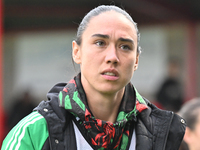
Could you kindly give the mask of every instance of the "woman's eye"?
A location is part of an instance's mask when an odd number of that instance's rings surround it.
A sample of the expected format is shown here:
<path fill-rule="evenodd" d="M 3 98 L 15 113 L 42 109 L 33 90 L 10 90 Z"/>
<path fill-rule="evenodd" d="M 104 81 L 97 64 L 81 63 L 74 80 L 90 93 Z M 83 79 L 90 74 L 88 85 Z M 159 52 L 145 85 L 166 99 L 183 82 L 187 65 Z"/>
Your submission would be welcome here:
<path fill-rule="evenodd" d="M 127 45 L 121 45 L 120 48 L 124 50 L 131 50 L 131 47 Z"/>
<path fill-rule="evenodd" d="M 105 46 L 105 42 L 103 41 L 97 41 L 95 44 L 98 46 Z"/>

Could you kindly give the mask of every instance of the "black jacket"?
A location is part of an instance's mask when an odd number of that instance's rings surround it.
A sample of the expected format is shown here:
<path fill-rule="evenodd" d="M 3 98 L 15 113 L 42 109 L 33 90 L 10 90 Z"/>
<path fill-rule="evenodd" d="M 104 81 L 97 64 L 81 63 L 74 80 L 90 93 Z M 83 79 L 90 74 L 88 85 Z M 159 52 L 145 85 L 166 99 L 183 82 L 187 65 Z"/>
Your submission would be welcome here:
<path fill-rule="evenodd" d="M 135 129 L 136 129 L 136 150 L 178 150 L 181 142 L 184 135 L 186 125 L 184 120 L 176 114 L 173 113 L 173 112 L 161 110 L 149 102 L 148 100 L 144 99 L 148 105 L 148 109 L 141 112 L 137 117 L 137 121 Z M 46 141 L 44 145 L 42 150 L 76 150 L 76 144 L 75 135 L 72 123 L 71 116 L 65 109 L 58 106 L 58 93 L 62 90 L 66 83 L 59 84 L 48 93 L 48 101 L 41 102 L 35 110 L 36 110 L 46 119 L 48 127 L 49 133 L 49 137 Z"/>

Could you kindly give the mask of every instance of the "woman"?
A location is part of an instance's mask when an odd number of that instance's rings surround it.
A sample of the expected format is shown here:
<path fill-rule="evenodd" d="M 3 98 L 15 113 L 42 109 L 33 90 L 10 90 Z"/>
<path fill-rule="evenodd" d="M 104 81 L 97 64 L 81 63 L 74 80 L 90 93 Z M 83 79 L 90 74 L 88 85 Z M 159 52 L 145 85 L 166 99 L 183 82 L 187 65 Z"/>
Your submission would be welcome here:
<path fill-rule="evenodd" d="M 194 99 L 189 101 L 183 105 L 179 113 L 182 117 L 184 117 L 187 123 L 186 131 L 184 137 L 183 144 L 182 142 L 180 150 L 199 150 L 200 148 L 200 113 L 200 98 L 196 98 Z"/>
<path fill-rule="evenodd" d="M 130 82 L 132 76 L 138 66 L 140 50 L 139 45 L 139 33 L 136 24 L 126 12 L 115 6 L 99 6 L 88 13 L 83 19 L 77 31 L 77 40 L 72 42 L 73 50 L 73 58 L 76 63 L 80 65 L 81 72 L 73 79 L 66 83 L 57 84 L 47 95 L 48 101 L 40 103 L 33 113 L 22 120 L 8 135 L 3 144 L 3 149 L 39 149 L 80 150 L 89 150 L 93 149 L 104 150 L 120 150 L 135 150 L 165 150 L 177 150 L 184 134 L 185 126 L 181 118 L 171 112 L 159 110 L 147 100 L 142 98 Z"/>

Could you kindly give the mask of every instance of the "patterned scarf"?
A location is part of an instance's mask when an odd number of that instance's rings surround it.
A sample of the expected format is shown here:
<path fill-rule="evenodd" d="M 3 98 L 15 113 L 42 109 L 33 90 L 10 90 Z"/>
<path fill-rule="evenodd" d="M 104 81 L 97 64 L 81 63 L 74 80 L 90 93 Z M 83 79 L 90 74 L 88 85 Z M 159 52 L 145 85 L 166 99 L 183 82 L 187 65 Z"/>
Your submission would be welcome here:
<path fill-rule="evenodd" d="M 130 142 L 131 137 L 134 126 L 134 122 L 136 121 L 136 116 L 142 111 L 148 108 L 145 102 L 138 92 L 134 88 L 130 82 L 126 87 L 124 95 L 120 106 L 118 115 L 117 119 L 115 123 L 107 122 L 99 119 L 95 119 L 90 110 L 88 106 L 86 96 L 82 86 L 80 78 L 81 78 L 81 74 L 80 74 L 70 81 L 59 94 L 59 106 L 64 108 L 75 116 L 73 120 L 89 144 L 95 149 L 100 150 L 113 149 L 117 150 L 121 149 L 126 150 Z"/>

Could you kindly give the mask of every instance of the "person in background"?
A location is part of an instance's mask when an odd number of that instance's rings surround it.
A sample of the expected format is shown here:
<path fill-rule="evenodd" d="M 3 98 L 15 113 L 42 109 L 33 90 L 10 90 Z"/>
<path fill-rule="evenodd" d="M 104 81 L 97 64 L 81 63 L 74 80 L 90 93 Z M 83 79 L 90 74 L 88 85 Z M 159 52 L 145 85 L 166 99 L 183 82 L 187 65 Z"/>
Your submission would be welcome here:
<path fill-rule="evenodd" d="M 48 150 L 120 150 L 178 150 L 185 131 L 185 122 L 181 117 L 169 111 L 160 110 L 146 99 L 142 97 L 130 81 L 134 73 L 138 67 L 140 51 L 139 40 L 139 32 L 136 24 L 128 13 L 117 6 L 109 5 L 110 6 L 101 5 L 89 12 L 83 19 L 78 28 L 76 40 L 72 42 L 72 46 L 73 50 L 72 55 L 74 61 L 80 65 L 80 73 L 67 83 L 60 83 L 54 86 L 47 95 L 48 101 L 42 101 L 37 108 L 14 127 L 4 140 L 2 149 L 18 149 L 23 150 L 27 149 Z"/>
<path fill-rule="evenodd" d="M 164 81 L 162 83 L 159 89 L 156 94 L 156 100 L 161 107 L 163 109 L 172 111 L 177 112 L 179 111 L 184 101 L 184 98 L 182 86 L 180 80 L 179 74 L 180 70 L 180 65 L 177 59 L 175 58 L 171 58 L 168 64 L 168 75 Z"/>
<path fill-rule="evenodd" d="M 10 130 L 22 119 L 33 111 L 33 109 L 37 106 L 34 102 L 34 98 L 31 95 L 30 91 L 28 90 L 27 90 L 23 92 L 21 96 L 17 97 L 14 97 L 18 99 L 16 100 L 11 108 L 11 110 L 9 114 L 8 113 L 8 117 L 7 126 L 8 130 Z"/>
<path fill-rule="evenodd" d="M 197 98 L 190 100 L 184 104 L 179 112 L 179 116 L 180 115 L 185 119 L 187 124 L 186 131 L 184 137 L 183 144 L 182 142 L 180 150 L 200 150 L 200 98 Z"/>

